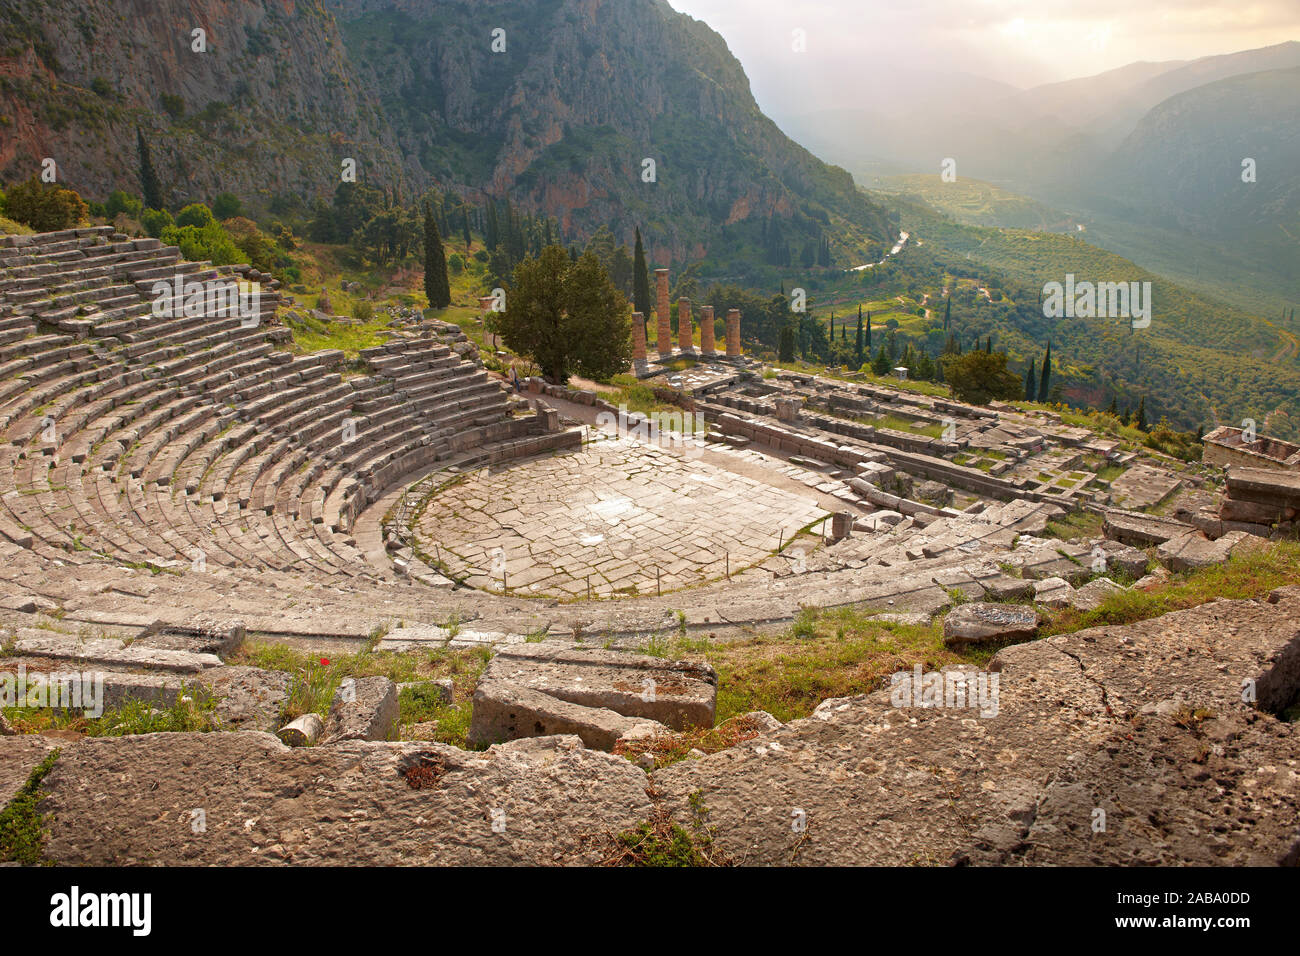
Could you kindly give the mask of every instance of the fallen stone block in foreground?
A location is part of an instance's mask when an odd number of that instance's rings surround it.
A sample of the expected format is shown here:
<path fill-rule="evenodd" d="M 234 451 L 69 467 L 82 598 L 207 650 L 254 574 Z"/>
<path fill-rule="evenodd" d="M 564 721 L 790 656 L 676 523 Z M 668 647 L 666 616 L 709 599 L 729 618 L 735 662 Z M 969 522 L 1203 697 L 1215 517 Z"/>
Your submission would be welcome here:
<path fill-rule="evenodd" d="M 1038 613 L 1030 606 L 976 602 L 961 605 L 952 610 L 945 619 L 943 628 L 945 644 L 961 644 L 1029 638 L 1036 633 L 1039 623 Z"/>
<path fill-rule="evenodd" d="M 1211 540 L 1199 531 L 1194 530 L 1177 538 L 1171 539 L 1160 546 L 1157 551 L 1158 558 L 1170 570 L 1176 572 L 1191 570 L 1223 563 L 1234 553 L 1257 545 L 1250 535 L 1241 531 L 1232 531 L 1215 540 Z"/>
<path fill-rule="evenodd" d="M 690 662 L 669 662 L 646 656 L 613 651 L 541 644 L 515 646 L 498 654 L 483 673 L 475 693 L 469 739 L 477 744 L 559 733 L 575 733 L 590 746 L 608 748 L 621 739 L 696 726 L 713 726 L 716 706 L 716 674 L 709 666 Z"/>
<path fill-rule="evenodd" d="M 599 862 L 606 851 L 596 838 L 631 828 L 651 815 L 645 774 L 623 758 L 588 749 L 574 736 L 517 741 L 477 753 L 429 742 L 346 742 L 331 746 L 288 748 L 267 733 L 181 733 L 45 742 L 45 738 L 0 738 L 0 785 L 18 787 L 54 743 L 63 749 L 41 788 L 48 817 L 44 856 L 58 865 L 409 865 L 546 865 Z M 203 810 L 204 830 L 192 828 L 195 809 Z"/>
<path fill-rule="evenodd" d="M 356 679 L 350 678 L 344 680 L 334 695 L 325 727 L 326 743 L 333 743 L 345 740 L 381 741 L 395 739 L 397 735 L 399 718 L 398 688 L 388 677 L 377 676 Z"/>

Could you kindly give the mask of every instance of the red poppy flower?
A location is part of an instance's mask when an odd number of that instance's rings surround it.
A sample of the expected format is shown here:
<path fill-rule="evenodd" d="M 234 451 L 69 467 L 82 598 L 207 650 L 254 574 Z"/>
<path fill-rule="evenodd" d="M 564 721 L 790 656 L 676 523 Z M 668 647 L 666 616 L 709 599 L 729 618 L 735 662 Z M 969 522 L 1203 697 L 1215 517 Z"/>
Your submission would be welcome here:
<path fill-rule="evenodd" d="M 326 666 L 330 666 L 330 661 L 326 658 L 321 658 L 320 661 L 321 665 Z"/>

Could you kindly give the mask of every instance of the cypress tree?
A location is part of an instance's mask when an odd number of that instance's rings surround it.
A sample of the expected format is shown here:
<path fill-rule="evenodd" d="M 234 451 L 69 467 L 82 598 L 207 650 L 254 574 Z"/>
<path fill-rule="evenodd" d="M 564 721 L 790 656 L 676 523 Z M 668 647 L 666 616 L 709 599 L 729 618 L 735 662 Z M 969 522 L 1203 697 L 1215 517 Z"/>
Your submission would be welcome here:
<path fill-rule="evenodd" d="M 872 343 L 872 331 L 871 316 L 870 312 L 867 312 L 866 328 L 865 333 L 865 346 L 868 351 L 871 349 Z"/>
<path fill-rule="evenodd" d="M 1136 427 L 1142 431 L 1147 431 L 1147 422 L 1145 410 L 1145 396 L 1141 396 L 1136 415 Z"/>
<path fill-rule="evenodd" d="M 946 303 L 943 324 L 943 330 L 948 332 L 951 313 L 951 295 L 946 297 Z"/>
<path fill-rule="evenodd" d="M 1050 340 L 1044 357 L 1037 396 L 1037 401 L 1041 403 L 1047 403 L 1050 390 L 1051 366 L 1051 344 Z"/>
<path fill-rule="evenodd" d="M 162 187 L 152 162 L 150 148 L 141 129 L 137 126 L 137 140 L 143 199 L 146 208 L 159 210 L 163 209 Z"/>
<path fill-rule="evenodd" d="M 425 261 L 424 287 L 430 307 L 437 309 L 445 308 L 450 305 L 451 299 L 445 254 L 435 215 L 430 205 L 426 203 L 424 227 Z"/>
<path fill-rule="evenodd" d="M 469 217 L 467 209 L 464 213 L 462 227 L 464 240 L 467 252 L 471 244 L 471 235 Z"/>
<path fill-rule="evenodd" d="M 792 362 L 794 359 L 795 343 L 795 335 L 794 330 L 791 324 L 788 322 L 782 326 L 779 337 L 779 344 L 778 351 L 780 361 L 787 362 Z"/>
<path fill-rule="evenodd" d="M 861 305 L 859 307 L 856 331 L 855 348 L 855 367 L 860 368 L 864 360 L 863 350 L 864 344 L 864 333 L 862 311 Z"/>
<path fill-rule="evenodd" d="M 485 240 L 486 247 L 490 251 L 495 249 L 500 240 L 500 232 L 498 216 L 494 200 L 489 198 L 487 202 Z"/>
<path fill-rule="evenodd" d="M 633 291 L 634 310 L 648 317 L 651 310 L 651 302 L 648 278 L 648 272 L 641 234 L 638 227 L 635 233 Z"/>
<path fill-rule="evenodd" d="M 1035 372 L 1037 364 L 1036 360 L 1032 360 L 1028 365 L 1026 370 L 1025 385 L 1025 401 L 1035 401 L 1037 386 Z"/>
<path fill-rule="evenodd" d="M 992 349 L 991 346 L 991 335 L 987 337 L 986 347 L 985 350 L 986 354 L 991 354 Z"/>

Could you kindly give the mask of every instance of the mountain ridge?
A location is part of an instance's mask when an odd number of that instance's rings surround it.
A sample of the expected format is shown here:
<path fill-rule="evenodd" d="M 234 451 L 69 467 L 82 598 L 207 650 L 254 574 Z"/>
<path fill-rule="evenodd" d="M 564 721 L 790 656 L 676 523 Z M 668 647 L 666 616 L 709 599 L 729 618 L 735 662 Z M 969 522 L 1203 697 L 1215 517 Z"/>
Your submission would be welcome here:
<path fill-rule="evenodd" d="M 265 208 L 279 190 L 328 199 L 337 184 L 340 160 L 355 157 L 362 177 L 407 198 L 433 184 L 468 196 L 506 198 L 527 211 L 560 217 L 570 239 L 580 240 L 611 222 L 625 242 L 639 223 L 653 257 L 665 263 L 696 261 L 717 247 L 756 240 L 768 215 L 780 218 L 793 239 L 826 235 L 847 259 L 890 241 L 893 226 L 885 210 L 858 192 L 849 173 L 824 163 L 786 137 L 757 107 L 743 70 L 716 32 L 658 0 L 513 0 L 417 2 L 410 0 L 258 0 L 233 7 L 218 0 L 119 0 L 83 9 L 67 0 L 9 0 L 14 13 L 0 29 L 0 112 L 16 133 L 0 153 L 0 172 L 11 181 L 37 172 L 41 155 L 57 156 L 63 181 L 96 197 L 136 183 L 135 127 L 143 127 L 175 204 L 228 191 Z M 190 23 L 208 30 L 209 53 L 190 53 Z M 125 39 L 113 31 L 122 20 L 138 23 L 139 32 Z M 493 29 L 505 29 L 506 53 L 493 53 Z M 655 183 L 642 181 L 645 159 L 655 160 Z"/>

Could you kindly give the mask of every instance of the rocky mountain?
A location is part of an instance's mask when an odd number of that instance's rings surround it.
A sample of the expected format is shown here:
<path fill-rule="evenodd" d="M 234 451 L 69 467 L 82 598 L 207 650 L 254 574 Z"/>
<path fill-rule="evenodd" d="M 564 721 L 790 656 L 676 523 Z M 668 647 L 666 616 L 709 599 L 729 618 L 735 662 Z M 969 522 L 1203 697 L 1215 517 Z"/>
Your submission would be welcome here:
<path fill-rule="evenodd" d="M 884 210 L 859 193 L 847 172 L 827 165 L 787 138 L 757 107 L 741 66 L 715 32 L 658 0 L 255 0 L 108 0 L 91 4 L 59 0 L 0 1 L 0 175 L 9 181 L 28 177 L 48 155 L 58 162 L 62 180 L 96 199 L 121 185 L 137 191 L 136 127 L 145 131 L 173 203 L 229 191 L 263 207 L 286 193 L 308 198 L 332 195 L 343 158 L 356 158 L 362 179 L 408 197 L 433 184 L 472 196 L 508 197 L 520 208 L 557 217 L 570 238 L 582 238 L 607 222 L 625 239 L 639 223 L 655 261 L 683 263 L 758 241 L 768 217 L 778 217 L 792 242 L 826 234 L 836 255 L 849 258 L 890 237 L 893 226 Z M 205 30 L 206 52 L 195 52 L 195 30 Z"/>
<path fill-rule="evenodd" d="M 1171 97 L 1149 112 L 1115 152 L 1095 187 L 1099 192 L 1102 185 L 1171 224 L 1198 232 L 1233 238 L 1254 232 L 1259 225 L 1282 223 L 1294 228 L 1300 215 L 1300 118 L 1295 101 L 1300 92 L 1300 68 L 1254 73 L 1218 81 Z M 1291 262 L 1300 261 L 1292 239 Z M 1253 160 L 1253 171 L 1242 167 L 1246 159 Z"/>

